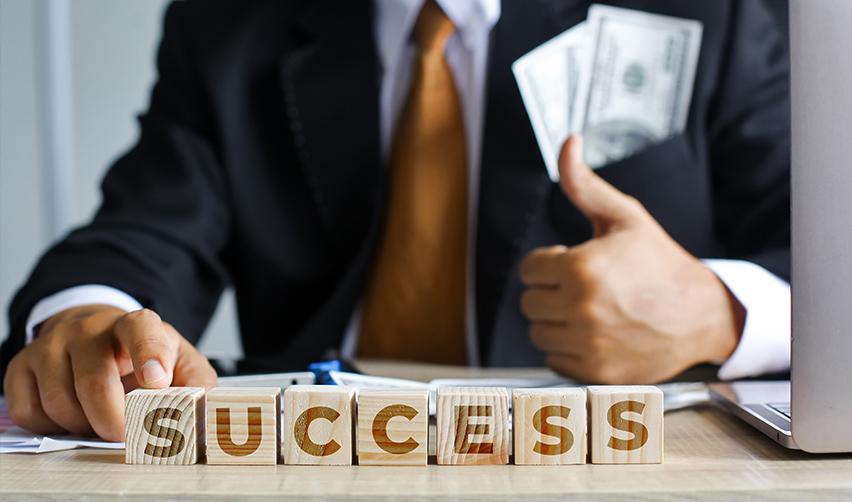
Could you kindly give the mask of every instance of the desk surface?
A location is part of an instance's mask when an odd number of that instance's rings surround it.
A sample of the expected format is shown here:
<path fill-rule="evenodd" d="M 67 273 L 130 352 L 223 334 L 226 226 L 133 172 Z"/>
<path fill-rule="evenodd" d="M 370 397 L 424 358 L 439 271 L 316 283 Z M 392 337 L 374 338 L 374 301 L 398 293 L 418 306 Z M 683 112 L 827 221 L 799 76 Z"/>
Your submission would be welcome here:
<path fill-rule="evenodd" d="M 450 497 L 483 500 L 523 498 L 529 500 L 572 494 L 594 499 L 623 497 L 702 498 L 771 496 L 777 499 L 834 498 L 841 494 L 852 497 L 852 455 L 816 456 L 784 449 L 737 420 L 710 406 L 666 414 L 665 463 L 661 465 L 512 466 L 342 467 L 272 466 L 157 466 L 125 465 L 123 452 L 99 450 L 75 450 L 39 455 L 0 455 L 0 499 L 34 498 L 63 500 L 75 495 L 95 499 L 110 499 L 121 496 L 145 499 L 187 497 L 209 500 L 237 496 L 242 500 L 267 498 L 329 501 L 346 498 L 396 498 L 402 495 L 417 499 Z M 428 380 L 435 377 L 540 376 L 541 370 L 438 370 L 434 367 L 372 363 L 363 365 L 371 374 Z"/>

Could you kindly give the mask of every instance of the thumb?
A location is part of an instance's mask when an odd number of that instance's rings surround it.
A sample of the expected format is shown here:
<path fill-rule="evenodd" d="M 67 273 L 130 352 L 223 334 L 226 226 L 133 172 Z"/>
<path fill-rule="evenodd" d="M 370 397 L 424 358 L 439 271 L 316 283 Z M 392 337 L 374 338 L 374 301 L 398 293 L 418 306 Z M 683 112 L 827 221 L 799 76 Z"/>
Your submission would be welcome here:
<path fill-rule="evenodd" d="M 593 224 L 596 236 L 618 226 L 627 226 L 636 221 L 643 212 L 640 204 L 633 198 L 623 193 L 607 182 L 590 169 L 583 160 L 583 138 L 579 135 L 572 135 L 567 139 L 562 148 L 559 161 L 560 185 L 564 193 L 571 201 Z"/>
<path fill-rule="evenodd" d="M 135 376 L 142 388 L 164 388 L 171 385 L 178 353 L 179 340 L 167 331 L 159 316 L 151 310 L 143 309 L 126 314 L 116 322 L 114 329 L 115 334 L 124 351 L 128 353 L 131 359 Z"/>

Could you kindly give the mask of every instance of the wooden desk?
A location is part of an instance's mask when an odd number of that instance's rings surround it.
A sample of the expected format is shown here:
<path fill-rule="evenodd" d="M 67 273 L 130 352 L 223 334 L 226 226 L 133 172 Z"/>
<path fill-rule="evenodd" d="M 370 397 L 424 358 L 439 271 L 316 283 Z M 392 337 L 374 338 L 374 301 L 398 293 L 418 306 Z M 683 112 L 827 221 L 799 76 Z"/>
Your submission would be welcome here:
<path fill-rule="evenodd" d="M 852 456 L 816 456 L 785 450 L 737 420 L 710 406 L 666 414 L 665 463 L 661 465 L 527 467 L 523 466 L 331 467 L 286 466 L 255 467 L 207 466 L 156 466 L 124 465 L 122 452 L 95 450 L 76 450 L 40 455 L 0 455 L 0 500 L 31 498 L 64 500 L 75 495 L 93 499 L 112 499 L 119 496 L 149 500 L 188 497 L 207 500 L 238 497 L 242 501 L 265 498 L 332 501 L 347 498 L 383 498 L 438 499 L 451 498 L 480 500 L 519 499 L 530 500 L 578 495 L 584 498 L 678 498 L 725 500 L 732 498 L 767 497 L 792 500 L 821 498 L 852 497 Z M 386 376 L 430 378 L 440 376 L 541 376 L 541 370 L 437 370 L 432 367 L 371 364 L 364 366 L 368 372 Z"/>

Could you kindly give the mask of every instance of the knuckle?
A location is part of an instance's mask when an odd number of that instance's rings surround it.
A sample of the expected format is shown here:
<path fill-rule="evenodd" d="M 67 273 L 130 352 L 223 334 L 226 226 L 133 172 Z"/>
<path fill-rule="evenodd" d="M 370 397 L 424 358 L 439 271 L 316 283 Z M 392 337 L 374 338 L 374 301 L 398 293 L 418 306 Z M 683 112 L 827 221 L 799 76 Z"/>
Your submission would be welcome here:
<path fill-rule="evenodd" d="M 107 378 L 101 375 L 85 375 L 75 379 L 75 389 L 78 394 L 82 396 L 87 396 L 91 398 L 97 398 L 108 394 L 110 386 Z"/>
<path fill-rule="evenodd" d="M 606 354 L 607 350 L 609 349 L 609 345 L 605 337 L 597 334 L 593 334 L 592 336 L 588 337 L 586 341 L 587 345 L 588 352 L 598 359 L 601 359 L 604 354 Z"/>
<path fill-rule="evenodd" d="M 28 364 L 28 360 L 31 350 L 31 346 L 23 350 L 10 360 L 7 368 L 6 377 L 7 380 L 11 378 L 18 373 L 26 369 Z"/>
<path fill-rule="evenodd" d="M 596 279 L 595 259 L 588 252 L 579 252 L 565 259 L 563 263 L 563 270 L 567 277 L 570 277 L 573 282 L 579 285 L 584 286 L 595 281 Z"/>
<path fill-rule="evenodd" d="M 56 387 L 57 388 L 49 388 L 43 391 L 42 402 L 46 410 L 48 409 L 57 416 L 66 417 L 74 414 L 78 406 L 75 397 L 71 397 L 64 389 Z"/>
<path fill-rule="evenodd" d="M 640 200 L 634 196 L 630 195 L 625 195 L 625 203 L 631 210 L 636 211 L 640 211 L 644 212 L 645 208 Z"/>
<path fill-rule="evenodd" d="M 129 324 L 132 324 L 146 322 L 161 322 L 159 315 L 152 310 L 145 308 L 126 313 L 117 321 L 117 326 L 125 327 Z"/>
<path fill-rule="evenodd" d="M 104 329 L 103 321 L 96 316 L 92 315 L 87 315 L 79 318 L 74 321 L 75 325 L 75 331 L 82 335 L 92 335 L 103 331 Z"/>
<path fill-rule="evenodd" d="M 31 402 L 27 401 L 15 400 L 17 401 L 10 401 L 8 407 L 9 416 L 14 423 L 25 428 L 36 418 L 36 411 Z"/>
<path fill-rule="evenodd" d="M 596 326 L 602 324 L 603 319 L 604 317 L 598 306 L 597 302 L 590 299 L 584 299 L 579 301 L 576 308 L 576 319 L 589 326 Z"/>

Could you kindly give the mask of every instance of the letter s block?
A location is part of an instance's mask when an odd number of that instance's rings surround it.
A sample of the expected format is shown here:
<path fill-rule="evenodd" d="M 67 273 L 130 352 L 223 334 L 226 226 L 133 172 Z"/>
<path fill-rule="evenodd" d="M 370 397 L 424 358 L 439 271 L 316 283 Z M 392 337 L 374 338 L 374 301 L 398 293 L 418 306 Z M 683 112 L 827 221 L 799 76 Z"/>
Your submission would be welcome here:
<path fill-rule="evenodd" d="M 509 396 L 506 388 L 494 387 L 449 387 L 437 389 L 437 444 L 436 451 L 437 463 L 443 465 L 488 464 L 508 464 L 509 440 Z"/>
<path fill-rule="evenodd" d="M 518 465 L 554 465 L 585 464 L 587 453 L 587 432 L 586 393 L 583 388 L 547 388 L 513 389 L 513 400 L 514 463 Z"/>
<path fill-rule="evenodd" d="M 591 426 L 590 437 L 591 461 L 596 464 L 663 463 L 664 430 L 663 421 L 663 394 L 659 388 L 651 386 L 591 386 L 587 388 Z"/>
<path fill-rule="evenodd" d="M 283 396 L 283 435 L 282 450 L 285 464 L 325 465 L 352 465 L 353 455 L 353 439 L 354 388 L 339 386 L 307 385 L 295 385 L 285 389 Z"/>
<path fill-rule="evenodd" d="M 427 465 L 428 450 L 429 390 L 391 390 L 363 389 L 358 394 L 358 423 L 357 432 L 358 460 L 360 465 Z"/>
<path fill-rule="evenodd" d="M 279 451 L 280 387 L 217 387 L 207 393 L 207 463 L 211 465 L 277 465 Z"/>
<path fill-rule="evenodd" d="M 182 387 L 174 387 L 163 389 L 136 389 L 125 396 L 125 463 L 130 464 L 195 464 L 204 454 L 203 450 L 205 433 L 204 420 L 205 392 L 204 388 Z"/>

